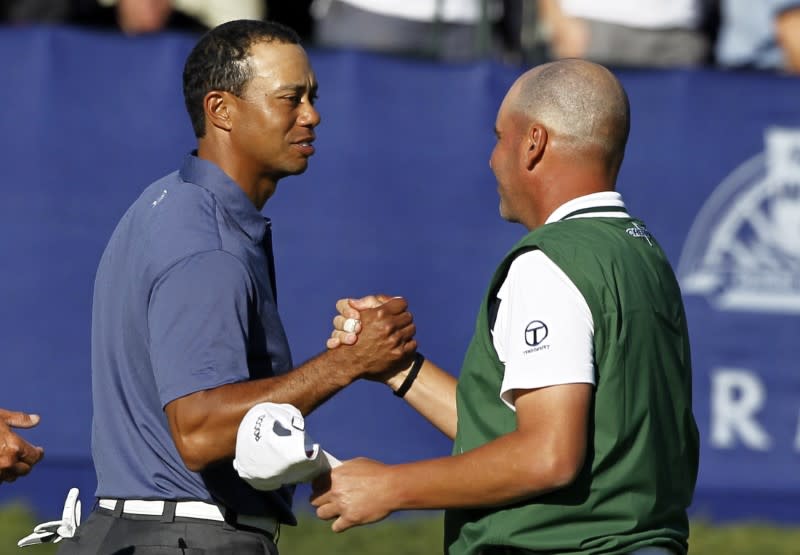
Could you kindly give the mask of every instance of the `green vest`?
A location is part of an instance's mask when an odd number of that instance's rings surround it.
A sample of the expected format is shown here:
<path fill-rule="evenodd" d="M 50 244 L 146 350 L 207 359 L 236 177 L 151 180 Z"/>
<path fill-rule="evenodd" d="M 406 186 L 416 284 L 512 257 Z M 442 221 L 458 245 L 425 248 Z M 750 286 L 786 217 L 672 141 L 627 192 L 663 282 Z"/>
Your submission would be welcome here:
<path fill-rule="evenodd" d="M 585 463 L 575 481 L 565 488 L 512 505 L 490 508 L 445 511 L 445 550 L 451 555 L 478 555 L 483 547 L 491 545 L 513 546 L 537 553 L 578 554 L 622 554 L 646 545 L 660 545 L 685 554 L 689 530 L 686 509 L 691 501 L 697 475 L 699 440 L 691 405 L 691 366 L 688 333 L 679 285 L 663 252 L 641 222 L 628 218 L 589 217 L 562 220 L 536 228 L 515 245 L 496 271 L 479 311 L 475 332 L 464 361 L 457 389 L 458 427 L 453 454 L 464 453 L 516 429 L 515 413 L 505 406 L 499 396 L 504 369 L 494 349 L 489 328 L 489 301 L 494 299 L 512 261 L 523 252 L 538 248 L 563 270 L 581 292 L 592 312 L 594 327 L 595 386 Z"/>

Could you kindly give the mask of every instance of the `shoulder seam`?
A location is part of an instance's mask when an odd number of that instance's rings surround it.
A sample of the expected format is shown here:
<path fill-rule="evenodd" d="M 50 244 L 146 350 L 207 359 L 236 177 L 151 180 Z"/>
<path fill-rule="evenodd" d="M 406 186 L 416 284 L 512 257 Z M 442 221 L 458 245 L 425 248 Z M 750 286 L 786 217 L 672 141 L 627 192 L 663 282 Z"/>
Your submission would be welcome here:
<path fill-rule="evenodd" d="M 196 251 L 176 259 L 155 276 L 153 280 L 153 285 L 159 282 L 163 276 L 173 269 L 178 264 L 192 257 L 215 252 L 219 252 L 227 255 L 237 261 L 244 269 L 248 276 L 250 275 L 246 264 L 237 256 L 221 248 L 214 249 L 209 249 Z M 151 288 L 151 294 L 152 292 L 152 286 Z"/>

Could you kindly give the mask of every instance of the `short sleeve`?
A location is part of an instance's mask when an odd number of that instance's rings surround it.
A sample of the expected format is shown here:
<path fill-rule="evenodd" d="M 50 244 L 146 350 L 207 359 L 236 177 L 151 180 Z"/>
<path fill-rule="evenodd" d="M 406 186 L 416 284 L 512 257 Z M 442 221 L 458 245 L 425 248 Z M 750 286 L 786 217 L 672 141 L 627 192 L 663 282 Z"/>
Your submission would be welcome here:
<path fill-rule="evenodd" d="M 248 317 L 253 291 L 252 281 L 245 267 L 237 258 L 223 251 L 209 251 L 190 256 L 178 262 L 159 278 L 153 289 L 148 308 L 148 319 L 151 362 L 162 407 L 177 398 L 199 391 L 248 379 L 247 350 Z"/>
<path fill-rule="evenodd" d="M 522 254 L 514 260 L 498 293 L 500 304 L 493 332 L 493 343 L 505 370 L 500 393 L 501 399 L 513 410 L 513 389 L 533 389 L 569 383 L 595 383 L 593 356 L 593 338 L 594 330 L 591 312 L 583 296 L 566 274 L 541 251 L 536 250 Z"/>

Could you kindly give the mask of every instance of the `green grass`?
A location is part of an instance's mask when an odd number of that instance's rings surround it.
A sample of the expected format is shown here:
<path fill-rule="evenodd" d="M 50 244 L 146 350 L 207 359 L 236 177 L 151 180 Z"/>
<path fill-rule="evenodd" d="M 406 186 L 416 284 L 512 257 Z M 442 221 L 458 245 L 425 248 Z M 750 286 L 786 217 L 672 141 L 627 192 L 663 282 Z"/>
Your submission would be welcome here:
<path fill-rule="evenodd" d="M 31 546 L 21 549 L 17 547 L 17 541 L 32 532 L 34 526 L 38 523 L 26 508 L 20 505 L 14 504 L 0 508 L 0 555 L 41 555 L 54 553 L 58 546 L 51 545 Z"/>
<path fill-rule="evenodd" d="M 360 555 L 434 555 L 442 553 L 442 538 L 443 520 L 440 512 L 424 514 L 403 515 L 372 525 L 354 528 L 342 533 L 333 533 L 330 529 L 330 523 L 322 521 L 309 514 L 298 514 L 299 525 L 295 527 L 286 526 L 282 527 L 278 543 L 281 555 L 321 555 L 325 554 Z"/>
<path fill-rule="evenodd" d="M 338 534 L 331 532 L 328 523 L 320 521 L 308 514 L 300 514 L 300 524 L 296 527 L 283 526 L 279 542 L 281 555 L 436 555 L 441 553 L 442 519 L 440 513 L 416 513 L 395 518 L 373 525 L 357 528 Z M 690 555 L 800 555 L 800 527 L 781 527 L 768 524 L 751 523 L 732 525 L 715 525 L 696 519 L 692 524 L 690 542 Z M 22 550 L 16 547 L 16 541 L 31 532 L 35 522 L 30 512 L 18 504 L 0 508 L 0 555 L 49 555 L 55 553 L 57 545 L 30 546 Z"/>
<path fill-rule="evenodd" d="M 690 537 L 690 554 L 698 555 L 800 555 L 800 527 L 778 527 L 768 524 L 751 523 L 735 525 L 713 526 L 708 523 L 694 520 L 691 524 Z"/>

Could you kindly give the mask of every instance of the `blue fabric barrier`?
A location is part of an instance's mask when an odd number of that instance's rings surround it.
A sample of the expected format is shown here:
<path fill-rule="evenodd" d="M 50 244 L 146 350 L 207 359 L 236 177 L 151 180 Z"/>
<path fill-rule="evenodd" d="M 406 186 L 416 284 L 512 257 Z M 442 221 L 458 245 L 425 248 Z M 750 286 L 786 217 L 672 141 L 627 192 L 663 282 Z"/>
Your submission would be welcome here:
<path fill-rule="evenodd" d="M 626 71 L 619 74 L 632 100 L 633 128 L 619 187 L 632 213 L 644 219 L 677 268 L 685 296 L 693 345 L 696 414 L 702 435 L 701 469 L 693 513 L 718 520 L 753 518 L 800 523 L 800 347 L 800 80 L 781 76 L 709 71 Z M 90 306 L 95 267 L 116 221 L 145 185 L 175 168 L 194 142 L 180 91 L 181 66 L 195 38 L 178 34 L 136 38 L 64 28 L 0 29 L 0 56 L 2 60 L 0 200 L 0 350 L 4 375 L 0 407 L 40 413 L 43 423 L 22 435 L 46 447 L 46 459 L 25 479 L 0 488 L 0 503 L 24 498 L 45 518 L 57 517 L 69 486 L 80 485 L 85 509 L 93 505 L 94 477 L 90 456 Z M 495 182 L 488 166 L 495 114 L 504 93 L 522 69 L 492 64 L 442 65 L 354 53 L 309 52 L 320 83 L 318 149 L 306 174 L 284 180 L 263 212 L 273 219 L 281 310 L 297 363 L 323 350 L 337 298 L 376 292 L 405 295 L 415 313 L 420 349 L 456 375 L 471 333 L 480 298 L 498 260 L 525 230 L 500 220 Z M 449 442 L 376 383 L 359 383 L 334 397 L 307 420 L 315 438 L 340 459 L 364 455 L 392 463 L 449 454 Z"/>

